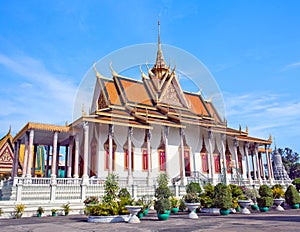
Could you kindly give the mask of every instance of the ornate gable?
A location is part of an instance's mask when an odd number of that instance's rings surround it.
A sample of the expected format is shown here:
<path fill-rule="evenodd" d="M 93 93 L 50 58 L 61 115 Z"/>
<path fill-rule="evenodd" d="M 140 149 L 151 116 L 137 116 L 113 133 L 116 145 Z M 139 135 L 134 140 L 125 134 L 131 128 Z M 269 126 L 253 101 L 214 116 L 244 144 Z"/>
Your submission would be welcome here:
<path fill-rule="evenodd" d="M 103 90 L 102 92 L 101 90 L 100 95 L 98 99 L 98 108 L 97 108 L 98 110 L 102 109 L 107 108 L 107 102 L 104 95 Z"/>
<path fill-rule="evenodd" d="M 171 84 L 167 86 L 164 94 L 161 99 L 161 103 L 165 103 L 165 104 L 178 106 L 182 107 L 183 106 L 180 100 L 178 93 L 175 88 L 174 85 Z"/>
<path fill-rule="evenodd" d="M 1 169 L 2 165 L 8 164 L 8 165 L 12 164 L 13 158 L 13 152 L 11 148 L 9 147 L 7 143 L 3 146 L 5 147 L 1 149 L 0 154 L 0 167 Z"/>
<path fill-rule="evenodd" d="M 11 173 L 12 169 L 14 153 L 12 143 L 12 138 L 9 131 L 7 135 L 3 137 L 0 141 L 0 174 L 2 175 L 7 173 Z"/>

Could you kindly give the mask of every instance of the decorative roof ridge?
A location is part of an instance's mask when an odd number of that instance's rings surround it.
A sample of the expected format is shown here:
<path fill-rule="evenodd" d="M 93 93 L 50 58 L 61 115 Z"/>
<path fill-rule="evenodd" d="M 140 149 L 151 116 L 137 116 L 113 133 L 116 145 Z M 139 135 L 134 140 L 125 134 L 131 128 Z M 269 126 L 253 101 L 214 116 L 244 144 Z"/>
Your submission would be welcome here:
<path fill-rule="evenodd" d="M 113 76 L 120 79 L 130 80 L 129 81 L 137 82 L 143 84 L 144 83 L 143 80 L 138 80 L 131 77 L 124 76 L 120 75 L 117 76 Z"/>
<path fill-rule="evenodd" d="M 106 77 L 99 73 L 97 69 L 96 68 L 96 62 L 94 62 L 93 67 L 95 73 L 97 78 L 102 79 L 109 79 L 111 78 Z"/>

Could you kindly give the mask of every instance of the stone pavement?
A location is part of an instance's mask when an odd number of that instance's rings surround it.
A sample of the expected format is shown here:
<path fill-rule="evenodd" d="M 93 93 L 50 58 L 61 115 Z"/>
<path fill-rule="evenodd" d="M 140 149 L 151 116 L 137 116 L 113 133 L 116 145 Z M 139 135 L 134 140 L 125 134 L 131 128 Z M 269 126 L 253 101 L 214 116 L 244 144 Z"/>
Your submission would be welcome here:
<path fill-rule="evenodd" d="M 171 215 L 168 221 L 158 221 L 154 211 L 150 211 L 149 215 L 143 217 L 140 224 L 116 223 L 105 224 L 93 223 L 87 223 L 87 217 L 83 215 L 75 215 L 51 217 L 45 217 L 39 218 L 35 217 L 16 219 L 0 219 L 0 231 L 7 232 L 13 231 L 18 232 L 71 232 L 86 231 L 90 232 L 97 231 L 137 231 L 192 231 L 228 231 L 232 232 L 239 231 L 245 232 L 252 231 L 274 232 L 281 231 L 300 231 L 300 209 L 296 210 L 287 210 L 283 212 L 273 211 L 273 210 L 266 213 L 252 213 L 251 215 L 233 214 L 226 216 L 212 216 L 200 213 L 198 219 L 188 219 L 188 213 L 171 214 Z"/>

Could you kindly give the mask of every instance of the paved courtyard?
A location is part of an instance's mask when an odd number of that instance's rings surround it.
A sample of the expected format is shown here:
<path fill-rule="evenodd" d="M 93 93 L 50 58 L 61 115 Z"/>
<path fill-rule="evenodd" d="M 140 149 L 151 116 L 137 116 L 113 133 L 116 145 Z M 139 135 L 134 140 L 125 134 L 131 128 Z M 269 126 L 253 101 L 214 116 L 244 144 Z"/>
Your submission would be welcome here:
<path fill-rule="evenodd" d="M 0 219 L 0 231 L 7 232 L 13 231 L 16 232 L 22 231 L 23 232 L 69 232 L 86 231 L 90 232 L 95 231 L 177 231 L 228 231 L 232 232 L 239 231 L 245 232 L 252 231 L 274 232 L 281 231 L 300 231 L 300 209 L 296 210 L 287 210 L 284 212 L 270 211 L 266 213 L 252 213 L 251 215 L 231 214 L 227 216 L 212 216 L 204 214 L 199 214 L 199 219 L 187 219 L 187 213 L 172 214 L 168 221 L 157 221 L 156 212 L 152 211 L 148 215 L 142 218 L 140 224 L 116 223 L 107 224 L 91 223 L 87 223 L 87 217 L 83 215 L 77 215 L 36 218 L 38 217 L 15 219 Z"/>

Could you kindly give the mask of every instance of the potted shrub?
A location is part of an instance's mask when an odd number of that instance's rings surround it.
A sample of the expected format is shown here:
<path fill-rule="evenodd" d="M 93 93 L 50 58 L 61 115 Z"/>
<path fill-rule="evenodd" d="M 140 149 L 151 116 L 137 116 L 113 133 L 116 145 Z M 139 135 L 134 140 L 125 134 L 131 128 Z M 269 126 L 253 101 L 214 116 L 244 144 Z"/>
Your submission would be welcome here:
<path fill-rule="evenodd" d="M 152 200 L 147 197 L 145 197 L 144 204 L 145 206 L 144 215 L 148 215 L 149 208 L 152 206 Z"/>
<path fill-rule="evenodd" d="M 186 210 L 186 206 L 184 201 L 182 197 L 179 201 L 179 209 L 182 213 L 183 212 Z"/>
<path fill-rule="evenodd" d="M 100 202 L 98 197 L 94 196 L 89 196 L 91 197 L 87 197 L 84 201 L 85 206 L 94 205 L 98 204 Z"/>
<path fill-rule="evenodd" d="M 273 193 L 271 189 L 268 185 L 261 185 L 259 189 L 259 193 L 260 197 L 257 200 L 259 208 L 261 212 L 267 212 L 269 209 L 273 204 Z"/>
<path fill-rule="evenodd" d="M 155 202 L 154 208 L 157 212 L 158 219 L 161 220 L 167 220 L 170 214 L 171 204 L 169 199 L 165 198 L 161 198 Z"/>
<path fill-rule="evenodd" d="M 70 203 L 65 203 L 67 204 L 63 204 L 61 207 L 63 208 L 64 214 L 66 216 L 69 214 L 70 210 Z"/>
<path fill-rule="evenodd" d="M 239 186 L 232 184 L 229 185 L 229 186 L 232 196 L 232 207 L 238 212 L 240 211 L 240 207 L 238 201 L 240 200 L 244 200 L 244 195 L 242 190 Z"/>
<path fill-rule="evenodd" d="M 241 196 L 239 196 L 238 203 L 240 205 L 241 209 L 241 213 L 244 214 L 251 214 L 251 213 L 248 208 L 249 204 L 250 205 L 252 201 L 252 196 L 249 196 L 248 191 L 250 190 L 252 193 L 251 189 L 249 189 L 245 187 L 241 187 L 241 189 L 243 193 L 243 195 Z"/>
<path fill-rule="evenodd" d="M 158 185 L 158 186 L 155 190 L 155 196 L 157 200 L 155 202 L 154 208 L 157 212 L 158 219 L 161 220 L 167 220 L 169 216 L 171 207 L 171 204 L 169 199 L 171 196 L 172 195 L 170 190 L 168 186 L 168 179 L 167 175 L 163 173 L 164 174 L 160 174 L 157 179 Z"/>
<path fill-rule="evenodd" d="M 258 192 L 255 188 L 249 189 L 251 188 L 244 188 L 243 193 L 244 191 L 244 194 L 247 199 L 252 201 L 251 209 L 254 210 L 259 210 L 259 208 L 257 204 L 257 199 L 259 196 Z"/>
<path fill-rule="evenodd" d="M 220 183 L 215 186 L 215 194 L 214 203 L 215 207 L 220 208 L 220 214 L 223 215 L 228 215 L 232 206 L 232 197 L 231 192 L 228 186 L 227 186 L 222 183 Z"/>
<path fill-rule="evenodd" d="M 200 195 L 202 191 L 202 190 L 198 182 L 193 182 L 189 183 L 186 187 L 186 193 L 194 193 L 198 194 L 199 197 Z"/>
<path fill-rule="evenodd" d="M 197 219 L 198 217 L 196 213 L 194 212 L 200 205 L 200 197 L 199 197 L 202 191 L 201 187 L 200 187 L 199 183 L 195 182 L 190 182 L 186 187 L 186 194 L 184 197 L 185 204 L 189 210 L 189 218 L 193 219 Z"/>
<path fill-rule="evenodd" d="M 287 204 L 289 204 L 292 209 L 297 209 L 299 208 L 300 198 L 299 193 L 293 185 L 290 185 L 287 189 L 285 193 L 285 200 Z"/>
<path fill-rule="evenodd" d="M 209 183 L 203 186 L 205 192 L 200 195 L 200 201 L 202 208 L 201 212 L 213 213 L 217 211 L 217 214 L 219 214 L 219 209 L 215 210 L 213 209 L 214 205 L 213 198 L 214 200 L 214 186 Z"/>
<path fill-rule="evenodd" d="M 23 214 L 26 207 L 24 204 L 17 204 L 15 207 L 15 218 L 21 218 Z"/>
<path fill-rule="evenodd" d="M 280 205 L 286 200 L 282 197 L 284 197 L 284 191 L 282 186 L 278 184 L 276 186 L 275 184 L 272 188 L 273 195 L 273 199 L 274 203 L 276 206 L 275 210 L 280 211 L 284 211 L 284 208 Z"/>
<path fill-rule="evenodd" d="M 121 188 L 118 195 L 119 199 L 118 203 L 119 205 L 119 210 L 118 214 L 120 215 L 124 215 L 129 214 L 129 212 L 126 207 L 126 206 L 131 205 L 133 205 L 133 199 L 132 199 L 130 194 L 127 189 L 128 188 Z"/>
<path fill-rule="evenodd" d="M 51 208 L 51 215 L 53 216 L 57 216 L 57 209 L 53 208 L 52 210 Z"/>
<path fill-rule="evenodd" d="M 178 213 L 179 209 L 179 203 L 180 203 L 179 199 L 175 198 L 176 197 L 172 197 L 170 198 L 171 206 L 171 212 L 174 213 Z"/>
<path fill-rule="evenodd" d="M 195 211 L 200 205 L 200 199 L 197 193 L 193 192 L 189 193 L 188 193 L 184 196 L 184 200 L 185 204 L 189 210 L 189 218 L 193 219 L 197 219 L 198 217 L 198 216 L 195 212 Z"/>
<path fill-rule="evenodd" d="M 40 216 L 44 213 L 44 209 L 40 206 L 39 208 L 38 206 L 37 213 L 37 217 L 42 217 Z"/>
<path fill-rule="evenodd" d="M 137 206 L 141 206 L 141 208 L 137 215 L 139 216 L 137 217 L 141 219 L 144 215 L 144 211 L 146 208 L 145 203 L 144 205 L 143 199 L 138 199 L 138 201 L 134 204 Z"/>
<path fill-rule="evenodd" d="M 104 196 L 98 204 L 94 205 L 90 205 L 85 207 L 85 214 L 88 215 L 88 222 L 112 223 L 117 222 L 123 222 L 127 221 L 130 223 L 138 223 L 140 222 L 136 215 L 141 207 L 137 206 L 132 206 L 133 202 L 127 190 L 123 190 L 119 192 L 118 176 L 114 174 L 109 174 L 106 179 L 104 183 Z M 128 214 L 129 210 L 133 210 L 129 213 L 133 213 L 129 216 L 124 216 L 121 214 Z"/>

